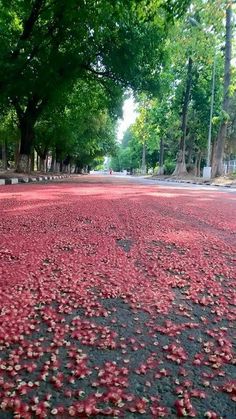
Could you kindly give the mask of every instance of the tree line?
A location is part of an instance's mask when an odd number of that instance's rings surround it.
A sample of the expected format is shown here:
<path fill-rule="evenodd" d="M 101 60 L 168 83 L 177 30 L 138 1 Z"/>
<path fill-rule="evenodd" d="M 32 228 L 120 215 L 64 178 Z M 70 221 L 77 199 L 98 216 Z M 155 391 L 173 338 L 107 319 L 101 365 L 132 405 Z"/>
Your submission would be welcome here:
<path fill-rule="evenodd" d="M 56 163 L 72 161 L 79 167 L 106 153 L 113 151 L 115 144 L 115 121 L 121 113 L 122 96 L 125 89 L 143 90 L 155 92 L 159 73 L 162 65 L 162 53 L 168 29 L 178 17 L 183 14 L 189 2 L 185 0 L 172 1 L 146 0 L 79 0 L 16 0 L 10 1 L 0 0 L 0 97 L 1 135 L 2 151 L 5 156 L 8 151 L 14 155 L 17 171 L 25 172 L 30 170 L 33 149 L 37 149 L 43 165 L 49 151 Z"/>
<path fill-rule="evenodd" d="M 182 18 L 178 20 L 169 32 L 168 40 L 165 45 L 165 64 L 159 76 L 160 90 L 158 96 L 154 97 L 146 94 L 136 95 L 138 106 L 139 115 L 136 121 L 126 133 L 116 155 L 111 163 L 115 170 L 127 169 L 131 172 L 138 170 L 144 173 L 150 168 L 160 174 L 172 174 L 180 176 L 190 173 L 199 177 L 203 167 L 210 165 L 212 169 L 212 177 L 224 174 L 224 159 L 236 158 L 236 119 L 235 67 L 231 68 L 232 46 L 232 36 L 235 25 L 232 2 L 219 0 L 205 2 L 201 0 L 196 0 L 191 2 L 190 6 Z"/>
<path fill-rule="evenodd" d="M 5 169 L 9 160 L 14 160 L 17 172 L 29 172 L 33 166 L 33 154 L 37 151 L 39 169 L 44 170 L 50 155 L 52 169 L 56 171 L 73 163 L 78 172 L 85 166 L 93 166 L 102 161 L 103 155 L 115 155 L 113 163 L 131 170 L 141 164 L 146 171 L 146 166 L 156 164 L 158 159 L 160 172 L 176 163 L 175 174 L 181 174 L 193 166 L 199 168 L 206 152 L 207 128 L 209 124 L 209 108 L 211 97 L 211 84 L 213 61 L 216 56 L 216 79 L 214 95 L 213 138 L 212 156 L 215 163 L 215 174 L 220 174 L 225 146 L 231 148 L 231 140 L 234 136 L 234 125 L 232 117 L 235 100 L 232 91 L 233 76 L 230 71 L 232 26 L 232 2 L 228 0 L 130 0 L 62 0 L 58 2 L 51 0 L 0 0 L 0 130 L 1 156 Z M 122 147 L 116 145 L 116 123 L 122 112 L 123 94 L 131 88 L 139 104 L 139 117 L 124 139 Z M 129 160 L 128 164 L 121 164 L 122 158 Z"/>

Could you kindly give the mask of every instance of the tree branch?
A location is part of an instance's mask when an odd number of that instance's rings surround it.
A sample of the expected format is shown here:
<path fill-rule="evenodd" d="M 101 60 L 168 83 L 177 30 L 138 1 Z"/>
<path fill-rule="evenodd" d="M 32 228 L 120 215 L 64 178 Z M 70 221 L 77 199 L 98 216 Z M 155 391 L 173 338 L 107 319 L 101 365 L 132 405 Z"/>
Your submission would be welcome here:
<path fill-rule="evenodd" d="M 18 98 L 14 97 L 12 100 L 11 98 L 11 102 L 15 109 L 16 110 L 17 116 L 19 120 L 19 121 L 23 119 L 24 113 L 19 103 Z"/>
<path fill-rule="evenodd" d="M 114 81 L 121 82 L 119 83 L 124 84 L 124 80 L 115 76 L 112 72 L 108 71 L 99 71 L 91 67 L 87 64 L 82 64 L 82 68 L 87 71 L 93 74 L 102 77 L 100 78 L 104 77 L 110 79 Z"/>
<path fill-rule="evenodd" d="M 39 16 L 42 7 L 45 0 L 35 0 L 35 2 L 31 10 L 31 12 L 29 16 L 25 21 L 23 25 L 23 31 L 21 35 L 20 36 L 16 49 L 12 52 L 12 57 L 15 58 L 19 55 L 20 49 L 20 42 L 29 39 L 33 30 L 35 24 Z"/>

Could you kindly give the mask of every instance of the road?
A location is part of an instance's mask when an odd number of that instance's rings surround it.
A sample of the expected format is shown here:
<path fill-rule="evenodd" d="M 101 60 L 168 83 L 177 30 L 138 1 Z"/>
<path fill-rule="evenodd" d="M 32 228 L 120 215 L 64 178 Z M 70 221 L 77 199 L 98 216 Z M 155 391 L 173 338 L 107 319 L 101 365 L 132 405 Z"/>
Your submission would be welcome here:
<path fill-rule="evenodd" d="M 80 176 L 54 183 L 4 186 L 0 190 L 1 219 L 0 280 L 0 419 L 17 417 L 28 418 L 34 417 L 59 418 L 77 417 L 174 418 L 183 416 L 234 419 L 236 415 L 235 344 L 236 292 L 236 196 L 235 191 L 197 185 L 161 184 L 151 180 L 109 176 Z"/>
<path fill-rule="evenodd" d="M 202 184 L 191 184 L 187 182 L 183 183 L 179 183 L 175 181 L 165 180 L 160 180 L 156 179 L 151 176 L 136 176 L 120 174 L 108 175 L 110 174 L 98 174 L 94 173 L 89 176 L 85 175 L 81 178 L 80 178 L 79 182 L 88 182 L 95 181 L 110 183 L 118 182 L 119 183 L 121 182 L 138 184 L 149 185 L 161 186 L 183 188 L 190 188 L 202 190 L 214 190 L 225 191 L 227 190 L 233 193 L 236 192 L 236 188 L 235 187 L 231 189 L 223 187 L 215 186 L 214 185 L 210 186 Z M 78 178 L 72 178 L 73 180 L 78 181 Z"/>

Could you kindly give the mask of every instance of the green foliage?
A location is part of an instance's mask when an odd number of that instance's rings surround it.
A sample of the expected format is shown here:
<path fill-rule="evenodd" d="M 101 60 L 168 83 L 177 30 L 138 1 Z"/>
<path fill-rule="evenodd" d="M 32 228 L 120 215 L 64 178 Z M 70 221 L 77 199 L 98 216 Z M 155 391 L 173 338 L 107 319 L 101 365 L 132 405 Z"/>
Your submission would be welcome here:
<path fill-rule="evenodd" d="M 7 2 L 1 1 L 0 25 L 2 29 L 0 34 L 1 56 L 0 76 L 3 95 L 11 98 L 13 102 L 21 107 L 22 112 L 29 104 L 29 100 L 34 102 L 35 107 L 43 107 L 42 104 L 50 102 L 65 85 L 69 87 L 75 80 L 83 78 L 109 78 L 119 84 L 127 86 L 150 88 L 158 82 L 157 78 L 152 76 L 152 70 L 158 71 L 161 64 L 162 47 L 166 33 L 165 22 L 169 13 L 175 14 L 177 9 L 166 11 L 162 6 L 161 2 L 151 2 L 156 7 L 150 22 L 145 21 L 145 16 L 140 16 L 144 1 L 135 2 L 131 0 L 115 2 L 110 0 L 88 1 L 81 1 L 78 7 L 77 0 L 63 0 L 56 2 L 50 0 L 18 1 Z M 153 16 L 161 18 L 155 20 Z M 176 2 L 177 6 L 182 2 Z"/>
<path fill-rule="evenodd" d="M 3 144 L 4 144 L 6 148 L 6 156 L 8 161 L 14 161 L 14 157 L 16 145 L 19 138 L 19 131 L 16 125 L 16 117 L 14 113 L 15 112 L 9 111 L 7 113 L 3 114 L 1 118 L 0 119 L 0 147 L 1 149 Z"/>
<path fill-rule="evenodd" d="M 229 143 L 234 136 L 233 110 L 227 114 L 222 113 L 223 71 L 224 12 L 225 0 L 192 0 L 188 9 L 189 1 L 159 0 L 112 0 L 85 1 L 67 0 L 56 2 L 49 0 L 14 0 L 10 2 L 0 0 L 0 95 L 1 131 L 2 139 L 6 136 L 13 139 L 8 143 L 13 144 L 19 133 L 16 127 L 16 120 L 21 132 L 21 144 L 31 142 L 43 158 L 50 151 L 58 160 L 74 162 L 78 166 L 89 165 L 106 155 L 115 155 L 111 163 L 119 169 L 133 170 L 141 168 L 143 146 L 145 146 L 147 167 L 156 167 L 161 154 L 160 144 L 164 143 L 165 171 L 169 172 L 175 161 L 181 136 L 181 119 L 183 111 L 183 101 L 187 78 L 187 66 L 190 56 L 193 62 L 186 137 L 186 160 L 189 167 L 195 166 L 200 152 L 205 159 L 210 112 L 211 84 L 214 53 L 216 49 L 216 86 L 214 94 L 214 109 L 212 135 L 214 141 L 221 123 L 227 120 L 230 128 Z M 133 88 L 139 105 L 139 115 L 134 125 L 126 133 L 120 146 L 115 145 L 115 125 L 117 117 L 121 116 L 123 92 L 128 88 Z M 232 73 L 231 103 L 235 103 L 235 75 Z M 25 131 L 33 135 L 24 139 Z M 7 123 L 10 114 L 13 124 Z M 26 147 L 27 154 L 31 149 Z"/>
<path fill-rule="evenodd" d="M 223 87 L 223 52 L 221 48 L 224 38 L 224 0 L 219 0 L 206 2 L 202 0 L 193 0 L 185 16 L 177 22 L 169 32 L 169 36 L 165 45 L 165 64 L 159 76 L 159 83 L 160 87 L 159 94 L 155 100 L 147 96 L 139 96 L 138 100 L 140 105 L 139 116 L 131 129 L 134 138 L 137 144 L 146 144 L 147 152 L 147 163 L 154 165 L 154 161 L 158 162 L 160 154 L 160 139 L 164 144 L 164 150 L 165 170 L 169 175 L 174 166 L 181 136 L 181 122 L 183 110 L 183 102 L 187 78 L 187 69 L 189 57 L 191 57 L 193 62 L 189 103 L 188 104 L 188 112 L 186 138 L 186 161 L 189 168 L 196 167 L 200 155 L 204 159 L 206 155 L 209 124 L 212 81 L 212 74 L 214 55 L 216 50 L 216 84 L 214 94 L 214 108 L 212 132 L 212 138 L 215 139 L 217 135 L 219 124 L 230 116 L 222 114 L 221 107 Z M 152 163 L 151 153 L 154 159 Z"/>
<path fill-rule="evenodd" d="M 63 96 L 63 101 L 52 109 L 48 106 L 35 126 L 35 147 L 39 154 L 44 156 L 50 148 L 56 156 L 58 161 L 68 159 L 72 162 L 76 162 L 81 166 L 90 164 L 95 158 L 108 153 L 112 153 L 115 147 L 114 116 L 114 103 L 111 107 L 110 99 L 107 95 L 105 89 L 100 85 L 92 81 L 89 82 L 79 81 L 71 93 Z M 117 101 L 120 102 L 120 97 Z M 110 114 L 107 110 L 110 109 Z"/>
<path fill-rule="evenodd" d="M 132 172 L 137 169 L 140 168 L 141 148 L 137 149 L 138 148 L 136 144 L 130 142 L 129 145 L 124 148 L 120 147 L 117 150 L 115 155 L 111 160 L 111 166 L 114 171 L 121 171 L 126 170 Z"/>
<path fill-rule="evenodd" d="M 174 19 L 182 14 L 188 1 L 126 0 L 81 0 L 63 0 L 59 1 L 45 0 L 14 0 L 9 2 L 1 0 L 0 17 L 0 103 L 2 107 L 10 106 L 16 113 L 21 134 L 20 153 L 29 155 L 34 140 L 39 151 L 55 145 L 55 140 L 57 136 L 57 150 L 64 148 L 63 142 L 67 142 L 66 149 L 71 153 L 75 143 L 84 142 L 91 145 L 89 155 L 93 155 L 93 150 L 110 150 L 106 139 L 105 130 L 109 139 L 113 130 L 110 123 L 113 117 L 117 117 L 120 112 L 121 90 L 130 87 L 137 90 L 157 92 L 159 88 L 159 74 L 165 61 L 164 47 L 168 30 Z M 88 89 L 93 84 L 99 92 L 99 85 L 106 93 L 106 106 L 102 106 L 102 113 L 97 108 L 97 115 L 89 111 L 87 96 L 94 98 Z M 68 104 L 67 99 L 77 86 L 81 86 L 85 96 L 79 95 L 83 118 L 74 114 L 71 103 Z M 77 137 L 71 127 L 72 113 L 82 123 Z M 96 145 L 98 135 L 105 137 L 101 145 Z M 68 107 L 60 106 L 64 100 Z M 85 118 L 85 108 L 88 113 Z M 59 119 L 56 124 L 56 114 Z"/>
<path fill-rule="evenodd" d="M 175 168 L 175 161 L 172 160 L 167 158 L 165 161 L 164 166 L 164 171 L 166 175 L 171 175 L 173 172 Z"/>

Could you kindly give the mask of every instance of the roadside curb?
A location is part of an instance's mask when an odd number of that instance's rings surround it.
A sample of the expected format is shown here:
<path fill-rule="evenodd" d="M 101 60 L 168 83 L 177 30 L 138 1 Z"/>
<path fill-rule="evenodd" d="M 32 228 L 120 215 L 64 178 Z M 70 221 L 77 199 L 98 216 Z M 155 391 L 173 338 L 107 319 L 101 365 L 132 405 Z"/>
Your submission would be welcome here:
<path fill-rule="evenodd" d="M 193 181 L 189 180 L 185 180 L 179 179 L 180 180 L 168 178 L 166 179 L 156 178 L 156 177 L 154 178 L 149 178 L 152 180 L 156 180 L 162 182 L 181 183 L 198 185 L 207 186 L 221 187 L 224 188 L 236 189 L 236 185 L 225 184 L 221 184 L 206 182 Z"/>
<path fill-rule="evenodd" d="M 70 175 L 53 175 L 45 176 L 41 175 L 43 176 L 27 176 L 16 178 L 5 178 L 7 179 L 0 178 L 0 186 L 17 184 L 22 183 L 36 183 L 46 181 L 51 181 L 70 177 Z"/>

